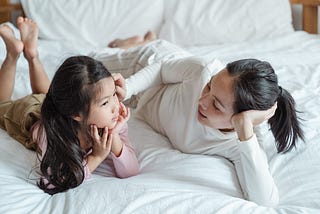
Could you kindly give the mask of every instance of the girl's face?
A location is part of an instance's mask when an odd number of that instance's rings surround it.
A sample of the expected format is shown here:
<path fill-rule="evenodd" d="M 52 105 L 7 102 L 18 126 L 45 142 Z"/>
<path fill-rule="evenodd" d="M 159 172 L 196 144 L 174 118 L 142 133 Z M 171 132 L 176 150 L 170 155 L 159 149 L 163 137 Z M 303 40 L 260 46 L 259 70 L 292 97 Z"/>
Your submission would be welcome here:
<path fill-rule="evenodd" d="M 112 77 L 107 77 L 109 78 L 104 78 L 98 81 L 98 87 L 100 87 L 100 90 L 97 95 L 92 101 L 90 107 L 88 119 L 88 125 L 95 125 L 99 128 L 103 128 L 107 127 L 110 129 L 114 128 L 117 123 L 119 114 L 119 101 L 116 92 L 115 85 L 114 81 Z"/>
<path fill-rule="evenodd" d="M 198 103 L 198 120 L 201 124 L 212 128 L 224 130 L 233 129 L 231 122 L 231 118 L 234 113 L 233 108 L 234 100 L 233 83 L 233 79 L 225 68 L 218 73 L 212 77 L 202 91 L 201 96 Z"/>

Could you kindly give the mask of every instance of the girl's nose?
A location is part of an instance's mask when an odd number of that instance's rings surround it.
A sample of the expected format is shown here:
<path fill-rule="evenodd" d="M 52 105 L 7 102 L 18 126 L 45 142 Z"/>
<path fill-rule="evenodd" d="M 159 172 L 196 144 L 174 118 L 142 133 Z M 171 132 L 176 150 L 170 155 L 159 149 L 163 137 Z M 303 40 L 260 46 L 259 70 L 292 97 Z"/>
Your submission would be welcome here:
<path fill-rule="evenodd" d="M 119 105 L 116 103 L 114 103 L 114 104 L 111 111 L 112 111 L 113 114 L 118 112 L 119 110 Z"/>
<path fill-rule="evenodd" d="M 118 99 L 115 95 L 115 98 L 113 99 L 114 103 L 113 101 L 112 113 L 115 113 L 120 110 L 119 109 L 120 104 Z"/>

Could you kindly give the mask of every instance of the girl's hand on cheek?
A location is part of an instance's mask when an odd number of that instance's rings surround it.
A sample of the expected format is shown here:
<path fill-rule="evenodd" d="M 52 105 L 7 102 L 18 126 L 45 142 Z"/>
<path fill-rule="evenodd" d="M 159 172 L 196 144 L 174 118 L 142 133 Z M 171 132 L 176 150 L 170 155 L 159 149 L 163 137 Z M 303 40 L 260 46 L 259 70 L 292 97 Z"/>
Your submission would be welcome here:
<path fill-rule="evenodd" d="M 90 133 L 93 138 L 94 143 L 93 141 L 92 154 L 93 156 L 101 158 L 102 160 L 106 158 L 109 154 L 111 149 L 112 143 L 112 134 L 108 132 L 108 128 L 107 127 L 103 128 L 103 131 L 101 137 L 99 134 L 98 129 L 96 125 L 91 125 L 91 133 Z"/>
<path fill-rule="evenodd" d="M 130 109 L 126 107 L 123 103 L 120 102 L 119 105 L 120 103 L 119 114 L 118 121 L 115 127 L 111 130 L 110 129 L 111 133 L 119 133 L 120 131 L 123 127 L 125 123 L 129 120 L 130 116 Z"/>

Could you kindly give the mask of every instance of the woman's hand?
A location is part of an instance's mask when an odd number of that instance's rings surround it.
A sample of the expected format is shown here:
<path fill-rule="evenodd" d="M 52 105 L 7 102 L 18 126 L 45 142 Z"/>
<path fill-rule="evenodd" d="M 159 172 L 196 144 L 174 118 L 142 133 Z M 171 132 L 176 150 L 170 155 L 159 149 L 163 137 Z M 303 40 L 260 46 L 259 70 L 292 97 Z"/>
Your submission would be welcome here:
<path fill-rule="evenodd" d="M 125 79 L 123 77 L 120 73 L 112 73 L 112 76 L 115 82 L 116 88 L 116 93 L 118 98 L 120 102 L 125 98 L 127 90 L 126 89 Z"/>
<path fill-rule="evenodd" d="M 253 126 L 255 126 L 269 119 L 273 116 L 275 112 L 277 107 L 277 103 L 275 103 L 270 109 L 261 111 L 262 110 L 250 110 L 241 112 L 232 116 L 231 121 L 232 124 L 238 135 L 239 140 L 241 141 L 245 141 L 249 139 L 253 136 Z"/>

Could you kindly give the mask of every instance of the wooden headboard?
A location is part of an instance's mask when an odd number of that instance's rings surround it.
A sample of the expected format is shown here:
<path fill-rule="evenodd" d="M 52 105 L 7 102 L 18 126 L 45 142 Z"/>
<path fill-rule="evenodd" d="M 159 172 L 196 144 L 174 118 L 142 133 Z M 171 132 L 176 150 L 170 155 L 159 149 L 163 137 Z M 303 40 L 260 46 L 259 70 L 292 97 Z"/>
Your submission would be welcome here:
<path fill-rule="evenodd" d="M 12 19 L 12 17 L 15 12 L 19 14 L 24 14 L 23 11 L 22 7 L 20 3 L 10 3 L 10 0 L 0 0 L 0 23 L 6 22 L 7 21 L 11 21 Z"/>
<path fill-rule="evenodd" d="M 315 34 L 318 33 L 318 7 L 320 4 L 320 0 L 290 0 L 291 4 L 301 4 L 303 5 L 302 18 L 302 25 L 304 31 Z"/>
<path fill-rule="evenodd" d="M 307 32 L 314 34 L 318 33 L 318 7 L 320 4 L 320 0 L 290 0 L 291 5 L 292 4 L 301 4 L 303 5 L 302 18 L 302 28 Z M 20 3 L 10 3 L 10 0 L 0 0 L 0 23 L 6 22 L 7 21 L 11 21 L 14 13 L 23 14 L 24 14 L 23 11 L 22 7 Z"/>

